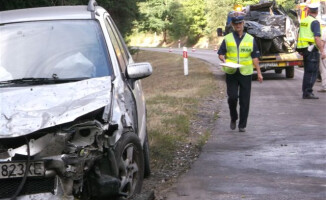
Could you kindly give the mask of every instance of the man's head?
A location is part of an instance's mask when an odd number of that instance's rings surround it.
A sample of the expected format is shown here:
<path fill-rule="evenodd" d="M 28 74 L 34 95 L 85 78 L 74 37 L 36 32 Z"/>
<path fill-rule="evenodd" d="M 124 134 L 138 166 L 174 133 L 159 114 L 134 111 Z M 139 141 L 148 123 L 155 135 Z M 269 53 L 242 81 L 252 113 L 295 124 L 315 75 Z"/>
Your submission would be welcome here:
<path fill-rule="evenodd" d="M 244 25 L 244 13 L 238 12 L 234 12 L 232 16 L 231 15 L 231 19 L 232 25 L 235 31 L 239 33 L 239 32 L 243 31 Z"/>
<path fill-rule="evenodd" d="M 308 4 L 309 14 L 313 15 L 317 15 L 318 13 L 319 3 L 310 3 L 312 4 Z"/>

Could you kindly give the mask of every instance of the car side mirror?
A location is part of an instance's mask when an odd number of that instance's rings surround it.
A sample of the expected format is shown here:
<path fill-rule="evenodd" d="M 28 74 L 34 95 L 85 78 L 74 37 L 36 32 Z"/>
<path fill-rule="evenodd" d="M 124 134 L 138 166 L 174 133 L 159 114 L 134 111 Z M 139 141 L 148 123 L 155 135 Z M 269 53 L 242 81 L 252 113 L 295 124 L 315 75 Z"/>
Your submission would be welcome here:
<path fill-rule="evenodd" d="M 130 79 L 132 79 L 136 80 L 141 79 L 147 77 L 151 75 L 153 70 L 151 64 L 147 62 L 144 62 L 140 63 L 133 63 L 128 65 L 127 68 L 127 74 Z"/>

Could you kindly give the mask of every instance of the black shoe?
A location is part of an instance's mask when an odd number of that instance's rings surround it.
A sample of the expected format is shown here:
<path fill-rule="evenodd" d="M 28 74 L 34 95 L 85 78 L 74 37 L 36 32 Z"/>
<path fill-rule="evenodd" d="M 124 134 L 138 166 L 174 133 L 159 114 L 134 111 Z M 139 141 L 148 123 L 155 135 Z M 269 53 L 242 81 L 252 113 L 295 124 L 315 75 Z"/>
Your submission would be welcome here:
<path fill-rule="evenodd" d="M 232 121 L 231 119 L 230 128 L 231 130 L 235 130 L 236 126 L 236 121 Z"/>
<path fill-rule="evenodd" d="M 244 128 L 239 128 L 239 132 L 246 132 L 246 129 Z"/>
<path fill-rule="evenodd" d="M 303 99 L 319 99 L 319 97 L 315 96 L 313 95 L 315 94 L 307 94 L 309 95 L 305 95 L 304 94 Z"/>

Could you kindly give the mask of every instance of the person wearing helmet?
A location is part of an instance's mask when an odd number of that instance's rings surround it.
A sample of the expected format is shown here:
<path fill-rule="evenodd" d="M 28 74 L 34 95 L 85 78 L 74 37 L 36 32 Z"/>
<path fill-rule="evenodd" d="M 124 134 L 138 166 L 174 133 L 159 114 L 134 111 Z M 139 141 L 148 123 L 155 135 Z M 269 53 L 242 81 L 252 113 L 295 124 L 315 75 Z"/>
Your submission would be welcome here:
<path fill-rule="evenodd" d="M 297 49 L 303 56 L 304 66 L 304 71 L 302 87 L 302 99 L 320 99 L 313 94 L 313 87 L 316 80 L 319 66 L 320 55 L 319 50 L 320 50 L 323 60 L 326 56 L 323 47 L 323 43 L 321 39 L 321 35 L 320 24 L 316 17 L 318 14 L 318 10 L 319 4 L 315 3 L 311 3 L 313 4 L 308 4 L 308 16 L 301 21 L 298 40 Z"/>
<path fill-rule="evenodd" d="M 244 32 L 244 13 L 234 12 L 231 17 L 231 23 L 234 29 L 234 31 L 225 36 L 218 52 L 219 58 L 222 63 L 227 62 L 240 64 L 244 66 L 239 68 L 223 67 L 221 68 L 226 74 L 226 79 L 228 102 L 231 120 L 230 127 L 233 131 L 236 127 L 236 122 L 238 118 L 237 106 L 239 98 L 240 109 L 239 124 L 238 123 L 239 132 L 245 132 L 249 110 L 253 67 L 256 67 L 258 81 L 262 83 L 263 79 L 260 69 L 258 57 L 260 53 L 253 37 L 249 34 Z"/>

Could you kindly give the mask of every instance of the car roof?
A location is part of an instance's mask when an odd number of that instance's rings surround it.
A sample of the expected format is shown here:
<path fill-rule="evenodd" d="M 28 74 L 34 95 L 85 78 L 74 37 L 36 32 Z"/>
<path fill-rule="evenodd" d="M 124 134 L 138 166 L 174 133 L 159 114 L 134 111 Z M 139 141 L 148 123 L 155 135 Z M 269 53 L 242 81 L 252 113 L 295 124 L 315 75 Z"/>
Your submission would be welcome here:
<path fill-rule="evenodd" d="M 87 10 L 87 6 L 57 6 L 55 7 L 45 7 L 35 8 L 23 9 L 4 11 L 0 12 L 0 24 L 3 24 L 19 22 L 34 21 L 47 20 L 51 20 L 74 19 L 94 19 L 94 15 L 92 14 L 93 12 Z M 97 5 L 96 10 L 96 11 L 100 11 L 102 14 L 104 9 L 98 6 Z"/>

